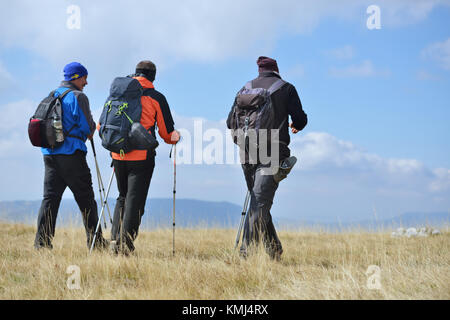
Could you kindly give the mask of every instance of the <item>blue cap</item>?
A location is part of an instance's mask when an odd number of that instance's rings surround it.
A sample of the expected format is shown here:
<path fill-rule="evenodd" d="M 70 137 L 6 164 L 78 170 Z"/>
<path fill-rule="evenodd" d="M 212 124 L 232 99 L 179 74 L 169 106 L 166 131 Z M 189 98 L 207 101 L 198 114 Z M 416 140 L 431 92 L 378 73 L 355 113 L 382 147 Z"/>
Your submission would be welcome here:
<path fill-rule="evenodd" d="M 73 62 L 68 64 L 64 67 L 64 80 L 67 81 L 71 81 L 77 79 L 86 75 L 88 75 L 88 71 L 87 70 L 84 66 L 77 62 Z"/>

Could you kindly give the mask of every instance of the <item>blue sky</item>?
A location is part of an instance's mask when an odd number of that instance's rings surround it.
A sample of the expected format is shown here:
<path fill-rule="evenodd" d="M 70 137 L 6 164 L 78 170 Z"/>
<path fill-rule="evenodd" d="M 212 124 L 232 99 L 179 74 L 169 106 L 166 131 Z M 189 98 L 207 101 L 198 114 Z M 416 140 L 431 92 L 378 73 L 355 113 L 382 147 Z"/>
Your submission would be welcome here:
<path fill-rule="evenodd" d="M 0 91 L 2 99 L 0 108 L 5 116 L 0 122 L 0 145 L 3 149 L 0 162 L 6 170 L 1 188 L 0 200 L 39 199 L 42 193 L 43 163 L 38 149 L 32 148 L 26 135 L 27 120 L 40 100 L 60 82 L 64 65 L 72 61 L 82 62 L 90 70 L 86 90 L 94 116 L 97 119 L 113 78 L 131 73 L 139 60 L 150 59 L 157 63 L 158 71 L 155 86 L 166 95 L 175 117 L 177 128 L 191 128 L 195 118 L 203 118 L 204 127 L 222 129 L 236 91 L 246 82 L 257 75 L 256 58 L 262 54 L 277 59 L 281 75 L 296 86 L 310 122 L 305 130 L 292 138 L 292 151 L 300 160 L 298 168 L 280 185 L 272 213 L 276 216 L 318 219 L 363 219 L 375 215 L 388 217 L 408 211 L 450 211 L 449 91 L 450 69 L 450 1 L 319 1 L 313 2 L 284 0 L 279 2 L 259 1 L 217 3 L 207 1 L 159 2 L 119 1 L 114 3 L 81 1 L 38 2 L 22 1 L 0 5 Z M 242 174 L 236 165 L 180 165 L 179 197 L 242 203 L 245 191 Z M 167 146 L 160 146 L 157 166 L 150 190 L 150 197 L 170 197 L 171 169 Z M 373 3 L 381 8 L 381 30 L 368 30 L 366 8 Z M 67 7 L 73 4 L 80 6 L 81 29 L 67 29 Z M 107 154 L 99 152 L 104 178 L 109 174 Z"/>

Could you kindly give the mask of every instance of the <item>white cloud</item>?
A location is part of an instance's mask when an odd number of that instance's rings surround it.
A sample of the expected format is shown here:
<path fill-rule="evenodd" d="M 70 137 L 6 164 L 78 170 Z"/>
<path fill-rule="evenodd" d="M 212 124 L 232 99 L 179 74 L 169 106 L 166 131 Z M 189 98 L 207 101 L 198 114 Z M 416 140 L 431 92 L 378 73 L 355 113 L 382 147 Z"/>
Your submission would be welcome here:
<path fill-rule="evenodd" d="M 291 0 L 271 1 L 168 1 L 164 2 L 131 0 L 127 1 L 104 2 L 81 0 L 75 3 L 81 7 L 81 30 L 66 29 L 67 8 L 74 1 L 43 1 L 16 1 L 0 3 L 0 43 L 2 47 L 23 48 L 59 67 L 71 60 L 79 60 L 89 68 L 93 68 L 109 82 L 115 75 L 128 73 L 139 59 L 149 58 L 155 61 L 160 69 L 179 61 L 215 62 L 233 57 L 257 56 L 262 51 L 270 51 L 277 39 L 287 34 L 302 34 L 310 32 L 325 19 L 332 17 L 361 23 L 361 28 L 365 28 L 366 7 L 374 2 L 370 0 L 316 1 L 311 2 Z M 370 201 L 372 193 L 391 195 L 389 201 L 402 190 L 406 190 L 398 200 L 398 207 L 426 206 L 430 193 L 438 197 L 449 190 L 448 169 L 430 169 L 414 159 L 409 160 L 387 159 L 361 150 L 350 142 L 342 141 L 324 132 L 297 136 L 293 140 L 293 153 L 299 157 L 298 169 L 280 187 L 275 205 L 284 210 L 287 203 L 295 203 L 294 199 L 302 199 L 301 208 L 293 207 L 292 214 L 308 211 L 312 213 L 353 210 L 356 214 Z M 0 120 L 0 165 L 5 169 L 0 190 L 2 199 L 37 199 L 42 195 L 43 165 L 39 149 L 31 146 L 26 133 L 26 126 L 36 104 L 27 100 L 0 106 L 7 115 Z M 179 195 L 183 197 L 240 202 L 244 195 L 244 182 L 239 166 L 215 165 L 182 165 L 178 172 Z M 396 1 L 380 1 L 382 27 L 405 25 L 425 19 L 434 8 L 449 1 L 400 0 Z M 171 195 L 172 167 L 168 156 L 170 148 L 160 140 L 157 168 L 154 173 L 149 195 L 162 197 Z M 337 76 L 370 76 L 386 74 L 386 70 L 379 70 L 368 60 L 345 68 L 334 70 Z M 104 181 L 110 175 L 110 159 L 96 135 L 97 154 Z M 192 126 L 193 119 L 174 115 L 178 129 Z M 0 85 L 11 78 L 9 71 L 0 67 Z M 223 121 L 215 122 L 205 121 L 204 128 L 224 128 Z M 299 65 L 292 69 L 300 77 L 304 72 L 303 66 Z M 88 158 L 95 182 L 95 171 L 92 157 L 89 153 Z M 340 57 L 350 57 L 353 53 L 348 49 Z M 212 188 L 211 183 L 216 179 L 222 182 Z"/>
<path fill-rule="evenodd" d="M 436 178 L 430 185 L 430 190 L 434 191 L 435 192 L 439 192 L 443 191 L 450 190 L 450 170 L 445 168 L 438 168 L 433 170 L 433 172 Z"/>
<path fill-rule="evenodd" d="M 296 149 L 299 153 L 303 154 L 301 165 L 302 170 L 310 171 L 319 170 L 326 168 L 365 168 L 370 167 L 381 159 L 376 156 L 370 155 L 363 152 L 357 148 L 350 142 L 340 140 L 329 134 L 321 132 L 312 132 L 300 137 L 299 139 L 294 140 L 292 147 Z M 367 166 L 367 163 L 371 163 L 372 165 Z"/>
<path fill-rule="evenodd" d="M 442 68 L 446 70 L 450 70 L 450 37 L 446 40 L 441 42 L 434 43 L 430 45 L 422 51 L 422 56 L 426 58 L 428 58 L 437 62 Z"/>
<path fill-rule="evenodd" d="M 0 63 L 0 92 L 4 91 L 3 90 L 7 89 L 12 85 L 13 79 L 12 75 L 11 75 L 2 62 L 1 60 Z"/>
<path fill-rule="evenodd" d="M 81 29 L 70 30 L 66 28 L 66 22 L 69 17 L 65 9 L 73 2 L 43 0 L 4 2 L 0 3 L 0 41 L 3 45 L 24 47 L 37 53 L 60 65 L 72 58 L 102 66 L 101 70 L 107 70 L 111 65 L 120 70 L 129 70 L 129 65 L 142 58 L 152 57 L 160 66 L 179 60 L 215 61 L 237 56 L 255 55 L 272 47 L 275 40 L 286 33 L 295 34 L 308 33 L 325 19 L 331 17 L 361 22 L 362 27 L 367 18 L 366 9 L 373 1 L 347 0 L 340 1 L 320 0 L 312 2 L 288 0 L 273 1 L 263 0 L 237 1 L 202 1 L 198 0 L 184 1 L 136 1 L 94 2 L 85 0 L 77 1 L 81 11 Z M 441 4 L 449 4 L 448 0 L 418 1 L 401 0 L 395 1 L 380 0 L 383 26 L 409 24 L 425 19 L 434 7 Z"/>
<path fill-rule="evenodd" d="M 43 171 L 42 157 L 40 149 L 33 147 L 29 140 L 27 131 L 29 119 L 33 114 L 37 106 L 34 102 L 26 99 L 20 101 L 9 103 L 5 105 L 0 105 L 0 109 L 2 116 L 0 119 L 0 165 L 4 170 L 2 175 L 0 193 L 2 193 L 1 200 L 30 199 L 38 199 L 42 193 Z"/>
<path fill-rule="evenodd" d="M 381 11 L 382 27 L 385 23 L 390 26 L 399 26 L 412 24 L 426 19 L 434 8 L 440 5 L 449 5 L 450 1 L 446 0 L 416 0 L 412 1 L 408 0 L 398 0 L 394 1 L 390 0 L 380 0 L 375 3 L 380 5 Z"/>
<path fill-rule="evenodd" d="M 429 169 L 421 162 L 415 159 L 387 159 L 363 150 L 350 142 L 341 140 L 329 134 L 321 132 L 312 132 L 295 140 L 292 144 L 293 154 L 301 154 L 301 162 L 297 170 L 320 174 L 325 173 L 330 176 L 347 176 L 364 185 L 374 187 L 373 191 L 389 189 L 393 192 L 400 189 L 424 193 L 437 193 L 450 190 L 450 175 L 448 169 Z"/>
<path fill-rule="evenodd" d="M 331 67 L 329 70 L 329 75 L 333 77 L 340 78 L 368 77 L 379 76 L 388 76 L 390 73 L 389 69 L 383 68 L 376 68 L 370 60 L 365 60 L 362 62 L 357 64 L 353 64 L 346 67 Z"/>
<path fill-rule="evenodd" d="M 437 81 L 442 79 L 437 75 L 431 73 L 425 70 L 420 70 L 416 73 L 416 77 L 418 80 L 427 81 Z"/>
<path fill-rule="evenodd" d="M 308 217 L 320 217 L 324 219 L 335 219 L 338 214 L 342 218 L 362 219 L 371 214 L 375 202 L 381 216 L 395 215 L 410 210 L 445 210 L 450 206 L 450 202 L 447 195 L 450 190 L 450 170 L 446 168 L 429 168 L 417 159 L 397 159 L 385 158 L 366 151 L 348 141 L 344 141 L 324 132 L 304 133 L 292 136 L 291 151 L 299 160 L 295 168 L 287 179 L 281 183 L 274 204 L 273 212 L 275 216 Z M 38 148 L 32 147 L 28 140 L 26 129 L 29 117 L 34 110 L 36 103 L 26 100 L 0 106 L 4 116 L 0 128 L 0 165 L 4 169 L 0 190 L 1 200 L 26 199 L 39 199 L 42 193 L 43 167 L 42 157 Z M 181 198 L 194 198 L 203 200 L 241 202 L 245 195 L 245 185 L 242 171 L 239 165 L 216 164 L 209 165 L 203 164 L 179 164 L 177 168 L 177 195 Z M 173 163 L 169 157 L 170 147 L 159 138 L 160 144 L 157 150 L 157 161 L 148 197 L 170 197 L 173 185 Z M 206 119 L 187 117 L 174 114 L 176 127 L 187 129 L 193 137 L 193 122 L 202 120 L 203 132 L 211 128 L 225 133 L 225 120 L 211 121 Z M 96 133 L 97 157 L 104 181 L 108 181 L 111 173 L 109 152 L 103 149 Z M 88 145 L 88 162 L 93 176 L 94 190 L 97 190 L 95 167 L 90 146 Z M 109 196 L 117 197 L 117 189 L 114 182 Z M 203 148 L 211 143 L 203 141 Z M 66 192 L 65 196 L 72 197 L 71 192 Z"/>
<path fill-rule="evenodd" d="M 355 56 L 355 52 L 354 48 L 350 45 L 345 45 L 345 46 L 329 50 L 325 52 L 326 54 L 327 55 L 336 59 L 343 60 L 351 59 Z"/>
<path fill-rule="evenodd" d="M 29 143 L 29 139 L 27 133 L 28 123 L 30 118 L 33 114 L 37 106 L 38 105 L 29 100 L 22 100 L 16 102 L 10 103 L 0 107 L 2 115 L 0 122 L 0 150 L 3 150 L 0 154 L 0 159 L 8 158 L 12 155 L 23 155 L 26 149 L 26 143 Z"/>

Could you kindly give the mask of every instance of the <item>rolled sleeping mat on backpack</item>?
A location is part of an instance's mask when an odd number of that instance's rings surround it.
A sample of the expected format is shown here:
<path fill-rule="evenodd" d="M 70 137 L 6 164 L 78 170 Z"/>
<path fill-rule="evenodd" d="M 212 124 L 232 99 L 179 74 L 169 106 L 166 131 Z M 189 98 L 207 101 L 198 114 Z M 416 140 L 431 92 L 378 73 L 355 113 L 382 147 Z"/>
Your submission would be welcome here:
<path fill-rule="evenodd" d="M 131 143 L 135 149 L 140 150 L 153 150 L 157 148 L 159 144 L 155 137 L 144 128 L 141 123 L 135 122 L 131 125 L 131 129 L 129 133 L 129 138 Z"/>
<path fill-rule="evenodd" d="M 297 161 L 297 159 L 294 155 L 283 160 L 280 165 L 277 169 L 273 176 L 275 181 L 278 183 L 287 177 L 287 176 L 295 165 Z"/>

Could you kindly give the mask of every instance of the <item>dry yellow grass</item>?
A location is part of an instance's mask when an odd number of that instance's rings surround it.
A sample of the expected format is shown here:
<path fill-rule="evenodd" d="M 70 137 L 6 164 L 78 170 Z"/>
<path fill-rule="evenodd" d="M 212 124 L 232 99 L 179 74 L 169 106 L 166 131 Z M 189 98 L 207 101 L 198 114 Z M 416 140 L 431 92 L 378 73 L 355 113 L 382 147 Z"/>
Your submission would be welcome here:
<path fill-rule="evenodd" d="M 388 233 L 368 233 L 359 231 L 337 234 L 310 231 L 284 232 L 278 233 L 285 250 L 281 262 L 272 262 L 262 250 L 246 260 L 242 260 L 233 249 L 235 230 L 206 229 L 176 229 L 176 256 L 172 258 L 172 229 L 141 232 L 136 242 L 136 254 L 129 257 L 113 256 L 106 252 L 95 252 L 90 256 L 86 247 L 84 230 L 77 228 L 57 228 L 53 250 L 35 251 L 33 245 L 35 227 L 22 225 L 0 224 L 0 299 L 450 299 L 450 255 L 449 251 L 450 235 L 448 231 L 438 236 L 426 238 L 409 238 L 392 239 Z M 69 290 L 66 283 L 69 276 L 66 272 L 69 265 L 78 265 L 81 272 L 81 289 Z M 368 290 L 366 271 L 370 265 L 379 265 L 381 290 Z"/>

